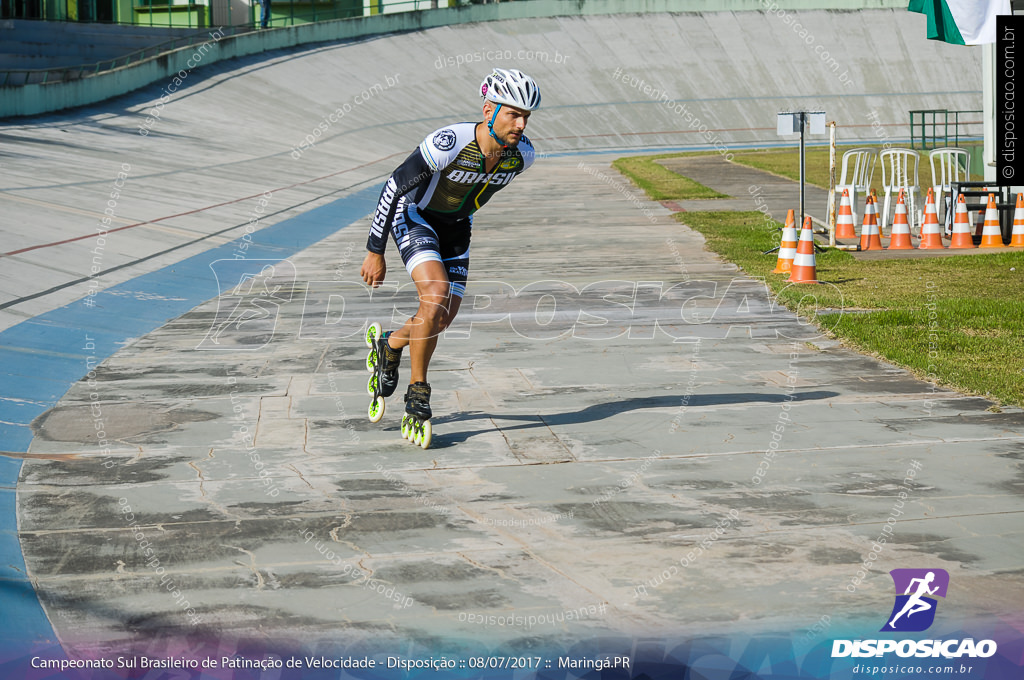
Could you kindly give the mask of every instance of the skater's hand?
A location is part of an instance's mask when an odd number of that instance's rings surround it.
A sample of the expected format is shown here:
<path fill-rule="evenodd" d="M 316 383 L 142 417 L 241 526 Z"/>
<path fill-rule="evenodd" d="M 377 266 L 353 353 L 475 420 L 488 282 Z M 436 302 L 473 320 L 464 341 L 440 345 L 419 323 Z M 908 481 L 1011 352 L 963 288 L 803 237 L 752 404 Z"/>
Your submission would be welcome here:
<path fill-rule="evenodd" d="M 375 288 L 381 285 L 385 278 L 386 272 L 386 263 L 383 255 L 371 252 L 368 252 L 361 267 L 361 275 L 365 283 Z"/>

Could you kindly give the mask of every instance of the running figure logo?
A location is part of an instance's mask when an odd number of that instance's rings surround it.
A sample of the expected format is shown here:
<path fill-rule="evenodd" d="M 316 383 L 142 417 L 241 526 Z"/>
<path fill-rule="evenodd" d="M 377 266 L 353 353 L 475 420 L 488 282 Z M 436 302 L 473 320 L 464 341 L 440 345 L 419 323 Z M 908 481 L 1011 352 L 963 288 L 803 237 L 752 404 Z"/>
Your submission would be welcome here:
<path fill-rule="evenodd" d="M 896 592 L 895 604 L 888 621 L 881 631 L 920 632 L 930 627 L 934 620 L 938 600 L 928 596 L 936 595 L 944 598 L 948 589 L 949 575 L 944 569 L 895 569 L 890 572 L 895 584 Z"/>

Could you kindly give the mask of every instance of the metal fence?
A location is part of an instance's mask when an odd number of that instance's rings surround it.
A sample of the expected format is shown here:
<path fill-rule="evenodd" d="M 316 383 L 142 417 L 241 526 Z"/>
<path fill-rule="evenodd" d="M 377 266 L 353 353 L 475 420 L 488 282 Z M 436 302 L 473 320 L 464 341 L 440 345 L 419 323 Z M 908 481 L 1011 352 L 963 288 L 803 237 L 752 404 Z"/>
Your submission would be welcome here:
<path fill-rule="evenodd" d="M 208 19 L 212 16 L 219 19 L 218 26 L 236 23 L 223 19 L 234 13 L 248 14 L 249 3 L 240 0 L 132 0 L 130 17 L 118 16 L 123 5 L 116 0 L 0 0 L 0 19 L 18 19 L 130 25 L 153 25 L 203 28 L 205 25 L 193 24 L 150 23 L 145 14 L 153 14 L 152 10 L 161 10 L 155 14 L 180 15 L 184 20 L 189 15 L 203 15 Z M 346 12 L 356 11 L 350 16 L 360 16 L 399 11 L 411 11 L 467 5 L 493 3 L 499 0 L 290 0 L 274 0 L 275 5 L 290 5 L 313 6 L 311 10 L 289 9 L 287 14 L 296 18 L 316 15 L 316 6 L 344 6 Z M 322 18 L 330 18 L 330 12 L 321 10 Z M 258 0 L 251 0 L 251 6 L 259 8 Z"/>
<path fill-rule="evenodd" d="M 980 129 L 983 110 L 950 111 L 945 109 L 910 110 L 910 126 L 911 148 L 925 150 L 948 146 L 959 146 L 962 140 L 974 140 L 982 137 L 984 132 Z M 967 127 L 972 125 L 980 127 L 972 130 Z"/>
<path fill-rule="evenodd" d="M 114 21 L 113 16 L 114 0 L 0 0 L 0 18 L 38 19 L 85 23 L 100 23 L 167 28 L 202 29 L 217 26 L 227 37 L 258 30 L 261 8 L 258 0 L 206 0 L 207 5 L 190 1 L 178 5 L 171 0 L 133 0 L 131 21 Z M 314 22 L 388 13 L 486 3 L 482 1 L 468 0 L 271 0 L 271 17 L 268 28 L 273 29 Z M 114 58 L 72 66 L 41 69 L 14 69 L 0 70 L 0 87 L 16 87 L 32 84 L 53 83 L 80 79 L 149 59 L 174 50 L 208 41 L 209 33 L 205 30 L 192 34 L 176 37 Z M 52 17 L 41 17 L 48 12 Z"/>
<path fill-rule="evenodd" d="M 61 82 L 79 79 L 155 57 L 164 53 L 209 41 L 211 35 L 206 31 L 192 35 L 177 37 L 115 58 L 77 66 L 42 69 L 6 70 L 0 72 L 0 87 L 15 87 L 30 84 L 40 84 Z M 224 27 L 223 34 L 228 36 L 251 32 L 252 27 Z"/>

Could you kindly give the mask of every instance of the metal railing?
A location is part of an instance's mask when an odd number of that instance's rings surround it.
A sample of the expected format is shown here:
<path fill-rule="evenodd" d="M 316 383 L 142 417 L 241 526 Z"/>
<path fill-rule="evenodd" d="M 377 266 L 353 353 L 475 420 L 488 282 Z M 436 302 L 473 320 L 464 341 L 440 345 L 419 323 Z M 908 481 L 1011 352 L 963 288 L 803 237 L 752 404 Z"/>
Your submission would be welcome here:
<path fill-rule="evenodd" d="M 95 75 L 99 73 L 154 58 L 162 54 L 178 49 L 210 41 L 210 33 L 205 32 L 177 37 L 155 45 L 149 46 L 115 58 L 96 62 L 68 67 L 60 67 L 45 69 L 12 69 L 0 71 L 0 87 L 16 87 L 32 84 L 41 84 L 71 81 Z M 253 32 L 252 26 L 236 26 L 222 28 L 224 37 Z"/>
<path fill-rule="evenodd" d="M 982 125 L 981 110 L 950 111 L 945 109 L 910 110 L 910 126 L 911 148 L 925 150 L 948 146 L 959 146 L 962 140 L 977 139 L 982 136 L 981 132 L 971 135 L 965 128 L 969 125 Z M 968 117 L 969 114 L 977 118 L 976 120 L 962 120 L 961 116 Z"/>
<path fill-rule="evenodd" d="M 75 23 L 98 23 L 120 25 L 151 25 L 145 21 L 138 21 L 135 15 L 128 19 L 117 16 L 120 5 L 116 0 L 61 0 L 57 2 L 48 2 L 44 0 L 0 0 L 0 19 L 57 21 Z M 341 5 L 347 8 L 359 6 L 359 16 L 398 11 L 410 11 L 476 4 L 494 3 L 499 0 L 364 0 L 319 0 L 315 4 Z M 227 0 L 191 0 L 186 4 L 178 4 L 171 0 L 136 0 L 132 5 L 133 16 L 136 8 L 148 6 L 182 8 L 187 6 L 204 7 L 207 16 L 217 13 L 216 2 L 224 2 L 227 14 L 231 13 L 231 3 Z M 313 0 L 305 0 L 303 4 L 314 4 Z M 286 4 L 284 0 L 278 0 L 275 4 Z M 259 7 L 258 3 L 253 0 L 253 6 Z M 200 28 L 204 26 L 181 26 Z M 406 6 L 396 11 L 397 6 Z"/>
<path fill-rule="evenodd" d="M 272 11 L 268 28 L 279 28 L 304 23 L 314 23 L 320 21 L 360 17 L 365 16 L 362 0 L 355 9 L 350 4 L 328 0 L 272 0 Z M 252 0 L 253 23 L 258 25 L 261 14 L 261 6 L 256 0 Z M 389 7 L 407 5 L 426 4 L 424 0 L 403 0 L 399 2 L 389 3 Z M 412 6 L 398 11 L 411 11 L 424 8 Z"/>
<path fill-rule="evenodd" d="M 229 0 L 223 16 L 219 16 L 217 0 L 206 0 L 207 4 L 170 5 L 168 0 L 136 0 L 132 7 L 133 22 L 97 21 L 63 18 L 58 20 L 85 23 L 100 23 L 168 28 L 210 28 L 199 24 L 192 26 L 193 11 L 201 10 L 202 24 L 210 24 L 212 18 L 223 20 L 224 37 L 257 31 L 261 8 L 258 2 L 254 0 L 237 25 L 233 25 Z M 190 35 L 177 37 L 112 58 L 73 66 L 38 69 L 12 69 L 0 70 L 0 87 L 18 87 L 31 84 L 55 83 L 81 79 L 150 59 L 177 49 L 205 42 L 210 39 L 208 32 L 203 31 Z M 272 0 L 272 16 L 269 29 L 291 26 L 296 24 L 364 16 L 363 1 L 354 2 L 342 0 Z M 479 3 L 472 0 L 457 0 L 453 4 L 447 0 L 376 0 L 366 12 L 370 14 L 381 14 Z M 173 26 L 169 15 L 166 22 L 154 22 L 154 15 L 163 9 L 167 9 L 167 13 L 185 11 L 189 16 L 187 25 Z M 0 7 L 9 10 L 13 7 L 42 6 L 41 0 L 0 0 Z M 106 0 L 81 0 L 77 7 L 90 6 L 94 8 Z M 148 20 L 140 20 L 139 14 L 148 14 Z M 352 13 L 355 5 L 360 9 L 358 14 Z M 75 2 L 67 2 L 64 6 L 72 6 Z M 337 15 L 349 12 L 349 17 Z M 303 8 L 297 11 L 296 4 Z"/>
<path fill-rule="evenodd" d="M 347 3 L 343 0 L 272 0 L 272 15 L 268 28 L 277 28 L 291 26 L 297 23 L 309 23 L 337 19 L 352 18 L 389 13 L 455 7 L 472 4 L 483 4 L 472 0 L 402 0 L 370 0 L 365 10 L 363 0 L 358 0 L 357 11 L 353 11 L 351 3 Z M 257 0 L 252 0 L 253 24 L 259 24 L 261 6 Z M 296 12 L 296 6 L 310 6 L 309 10 Z M 280 10 L 282 6 L 288 7 L 285 11 Z M 337 16 L 341 12 L 348 16 Z"/>

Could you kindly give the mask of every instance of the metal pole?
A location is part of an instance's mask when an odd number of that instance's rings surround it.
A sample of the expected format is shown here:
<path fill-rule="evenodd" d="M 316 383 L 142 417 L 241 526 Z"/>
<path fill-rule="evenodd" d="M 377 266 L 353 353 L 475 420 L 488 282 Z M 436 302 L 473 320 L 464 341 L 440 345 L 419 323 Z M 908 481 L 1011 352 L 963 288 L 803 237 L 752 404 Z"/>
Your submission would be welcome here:
<path fill-rule="evenodd" d="M 800 182 L 800 194 L 799 207 L 800 221 L 797 226 L 798 231 L 802 229 L 805 219 L 805 141 L 804 137 L 805 129 L 805 112 L 799 112 L 800 140 L 799 150 Z"/>
<path fill-rule="evenodd" d="M 836 190 L 835 186 L 836 182 L 836 123 L 833 121 L 829 123 L 830 145 L 829 163 L 830 167 L 830 171 L 828 205 L 828 214 L 827 218 L 829 233 L 829 243 L 830 247 L 836 247 L 836 209 L 835 200 Z"/>

